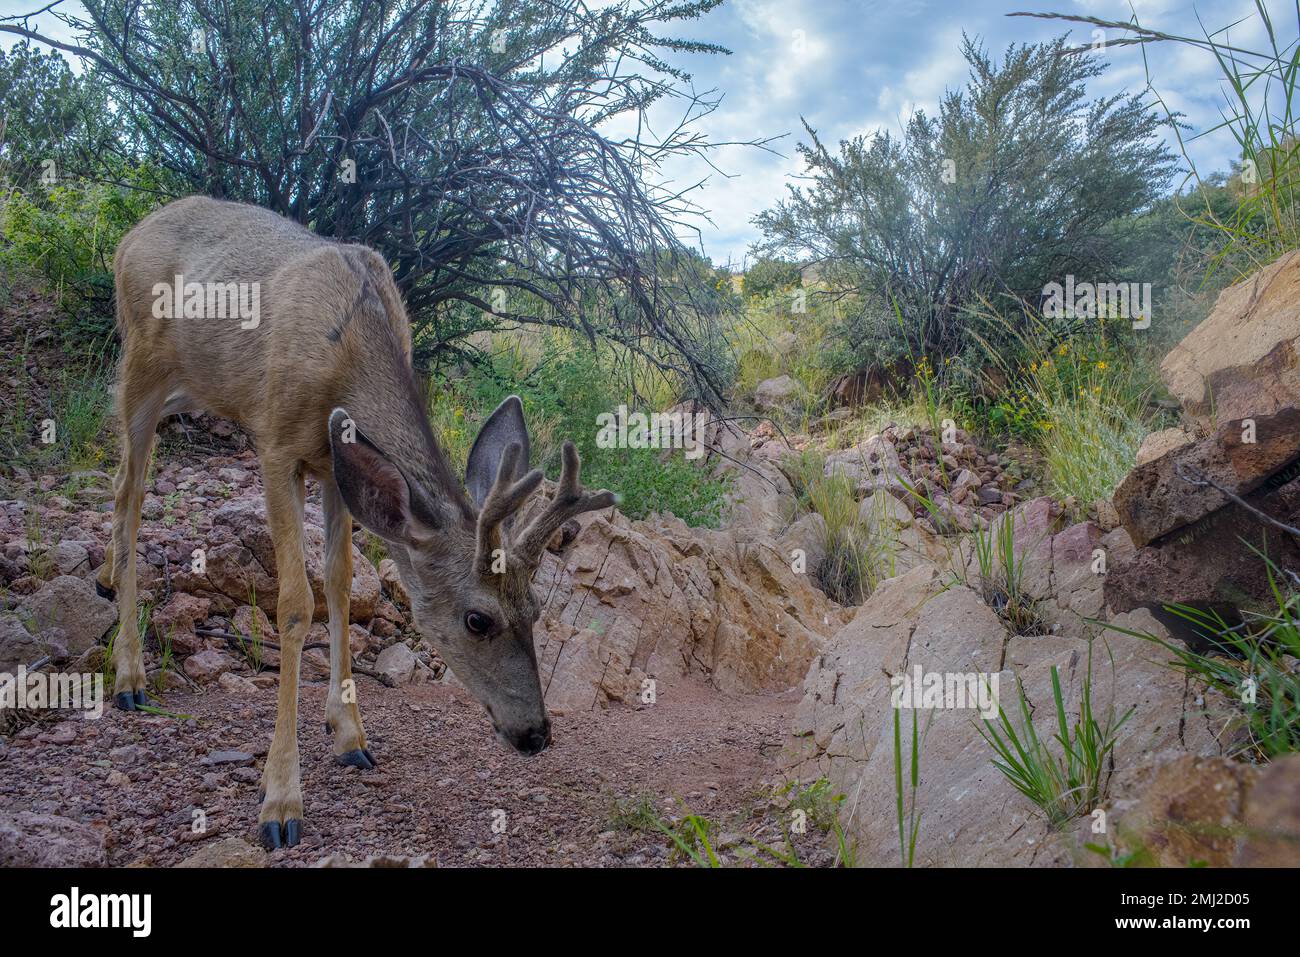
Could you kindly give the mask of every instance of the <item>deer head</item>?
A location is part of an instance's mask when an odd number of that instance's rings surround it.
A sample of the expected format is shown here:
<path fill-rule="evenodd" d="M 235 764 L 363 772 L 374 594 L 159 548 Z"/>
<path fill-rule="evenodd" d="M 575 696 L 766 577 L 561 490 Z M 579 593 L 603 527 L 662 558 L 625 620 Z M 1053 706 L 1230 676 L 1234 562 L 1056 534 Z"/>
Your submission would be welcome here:
<path fill-rule="evenodd" d="M 513 396 L 504 401 L 482 426 L 468 457 L 466 483 L 474 504 L 467 503 L 461 488 L 434 487 L 429 475 L 450 475 L 450 469 L 407 469 L 363 435 L 344 409 L 335 409 L 329 420 L 334 477 L 354 518 L 385 541 L 411 601 L 416 626 L 486 709 L 501 741 L 528 755 L 538 753 L 552 741 L 539 678 L 532 630 L 542 608 L 530 581 L 554 532 L 576 515 L 616 504 L 612 492 L 587 493 L 579 484 L 580 460 L 571 441 L 563 446 L 562 470 L 556 493 L 526 526 L 516 530 L 516 516 L 543 479 L 541 470 L 527 470 L 530 442 L 519 399 Z M 442 456 L 434 443 L 427 454 Z"/>

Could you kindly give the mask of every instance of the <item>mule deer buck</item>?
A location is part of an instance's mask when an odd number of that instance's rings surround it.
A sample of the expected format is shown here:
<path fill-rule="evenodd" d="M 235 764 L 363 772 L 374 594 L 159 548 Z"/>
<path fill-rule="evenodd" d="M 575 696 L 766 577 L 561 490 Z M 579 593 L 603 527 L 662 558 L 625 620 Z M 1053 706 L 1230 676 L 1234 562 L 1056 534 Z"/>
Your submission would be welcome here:
<path fill-rule="evenodd" d="M 118 599 L 120 627 L 113 649 L 115 704 L 128 712 L 147 702 L 137 618 L 136 547 L 146 472 L 159 419 L 175 412 L 203 409 L 239 422 L 255 435 L 279 582 L 276 616 L 282 652 L 277 717 L 264 773 L 258 836 L 270 848 L 298 843 L 304 818 L 296 724 L 300 655 L 314 612 L 304 553 L 304 477 L 313 476 L 321 485 L 325 522 L 325 574 L 331 671 L 325 716 L 337 762 L 369 768 L 374 765 L 352 688 L 348 638 L 352 516 L 384 541 L 409 594 L 416 625 L 488 711 L 499 739 L 525 754 L 535 754 L 552 742 L 531 633 L 541 609 L 530 580 L 554 531 L 579 514 L 615 504 L 612 492 L 586 493 L 579 483 L 580 463 L 572 442 L 564 444 L 559 488 L 528 524 L 516 530 L 514 519 L 543 476 L 527 469 L 529 439 L 518 397 L 507 398 L 482 426 L 469 455 L 464 492 L 431 430 L 411 365 L 411 329 L 398 291 L 384 259 L 370 248 L 326 240 L 271 212 L 246 205 L 190 196 L 144 218 L 119 244 L 114 263 L 118 326 L 124 346 L 117 388 L 124 450 L 116 478 L 111 548 L 97 580 L 101 591 Z M 240 311 L 212 306 L 240 283 Z"/>

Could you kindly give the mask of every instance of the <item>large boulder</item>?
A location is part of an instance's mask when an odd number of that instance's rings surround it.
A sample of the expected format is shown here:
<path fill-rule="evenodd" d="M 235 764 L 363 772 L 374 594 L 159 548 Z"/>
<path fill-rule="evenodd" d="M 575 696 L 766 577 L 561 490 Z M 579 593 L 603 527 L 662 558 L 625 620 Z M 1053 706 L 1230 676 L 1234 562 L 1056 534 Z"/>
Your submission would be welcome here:
<path fill-rule="evenodd" d="M 81 654 L 99 641 L 117 621 L 117 612 L 114 604 L 99 596 L 92 583 L 85 579 L 64 575 L 53 579 L 23 601 L 18 608 L 19 617 L 30 622 L 33 630 L 38 632 L 54 628 L 62 629 L 68 653 L 73 656 Z"/>
<path fill-rule="evenodd" d="M 1227 758 L 1166 751 L 1154 756 L 1150 763 L 1119 770 L 1112 783 L 1104 830 L 1100 835 L 1091 827 L 1078 827 L 1075 836 L 1076 860 L 1095 866 L 1108 866 L 1118 861 L 1142 867 L 1300 867 L 1300 755 L 1283 755 L 1262 768 Z"/>
<path fill-rule="evenodd" d="M 797 519 L 782 535 L 775 545 L 780 554 L 788 557 L 793 568 L 798 565 L 801 555 L 803 567 L 809 572 L 815 574 L 827 556 L 828 529 L 825 519 L 817 512 L 810 512 Z"/>
<path fill-rule="evenodd" d="M 1300 867 L 1300 755 L 1292 753 L 1278 758 L 1260 772 L 1247 796 L 1242 821 L 1244 838 L 1235 861 L 1236 865 L 1250 867 Z"/>
<path fill-rule="evenodd" d="M 789 412 L 796 406 L 799 394 L 799 384 L 787 374 L 759 382 L 755 389 L 755 403 L 759 409 L 766 411 Z"/>
<path fill-rule="evenodd" d="M 0 616 L 0 672 L 14 673 L 18 667 L 30 665 L 50 653 L 51 647 L 41 636 L 32 634 L 15 615 L 5 614 Z"/>
<path fill-rule="evenodd" d="M 1296 250 L 1221 292 L 1213 312 L 1168 353 L 1161 365 L 1161 375 L 1172 393 L 1205 431 L 1230 430 L 1243 418 L 1254 417 L 1267 433 L 1274 431 L 1271 420 L 1281 414 L 1290 422 L 1293 441 L 1300 442 L 1294 426 L 1300 398 L 1300 253 Z"/>
<path fill-rule="evenodd" d="M 1292 252 L 1221 293 L 1213 312 L 1165 357 L 1160 370 L 1167 386 L 1183 405 L 1184 427 L 1155 433 L 1145 439 L 1134 468 L 1115 490 L 1114 505 L 1138 552 L 1107 581 L 1106 600 L 1117 609 L 1179 602 L 1233 605 L 1267 598 L 1269 588 L 1264 564 L 1241 540 L 1259 544 L 1267 532 L 1270 556 L 1284 566 L 1300 559 L 1300 543 L 1271 529 L 1231 500 L 1229 493 L 1282 523 L 1294 525 L 1300 515 L 1300 361 L 1296 358 L 1300 336 L 1300 252 Z"/>
<path fill-rule="evenodd" d="M 796 561 L 770 541 L 746 541 L 729 531 L 692 528 L 668 515 L 633 522 L 618 513 L 585 516 L 581 533 L 561 554 L 547 553 L 535 579 L 548 601 L 535 631 L 540 671 L 549 706 L 558 710 L 589 710 L 612 701 L 635 701 L 652 686 L 664 687 L 687 675 L 707 680 L 726 692 L 781 691 L 797 685 L 823 640 L 841 621 L 841 610 L 815 587 L 809 570 L 795 571 Z"/>
<path fill-rule="evenodd" d="M 383 675 L 394 685 L 408 684 L 415 680 L 419 662 L 413 650 L 404 642 L 396 642 L 385 649 L 378 655 L 375 664 L 375 669 L 379 674 Z"/>
<path fill-rule="evenodd" d="M 1117 611 L 1149 606 L 1161 614 L 1165 604 L 1186 603 L 1227 613 L 1233 608 L 1248 607 L 1272 599 L 1267 564 L 1246 543 L 1266 548 L 1268 556 L 1282 568 L 1300 568 L 1300 541 L 1268 528 L 1247 511 L 1231 504 L 1214 512 L 1164 540 L 1128 552 L 1126 556 L 1111 562 L 1105 580 L 1105 604 Z M 1249 499 L 1265 513 L 1294 522 L 1300 515 L 1300 481 L 1290 481 L 1275 489 L 1263 490 Z"/>
<path fill-rule="evenodd" d="M 855 447 L 832 453 L 826 457 L 824 473 L 828 477 L 837 474 L 845 475 L 854 483 L 855 491 L 860 498 L 867 496 L 878 490 L 888 490 L 901 496 L 908 495 L 902 480 L 903 472 L 894 445 L 882 436 L 876 434 Z"/>

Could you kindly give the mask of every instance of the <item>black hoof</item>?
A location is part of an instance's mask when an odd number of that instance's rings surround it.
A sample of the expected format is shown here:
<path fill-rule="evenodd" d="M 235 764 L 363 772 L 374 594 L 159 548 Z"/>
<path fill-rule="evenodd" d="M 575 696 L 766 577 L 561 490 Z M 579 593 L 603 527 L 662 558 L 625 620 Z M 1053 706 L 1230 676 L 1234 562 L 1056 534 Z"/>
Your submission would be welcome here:
<path fill-rule="evenodd" d="M 149 706 L 152 705 L 145 691 L 139 690 L 134 693 L 134 701 L 137 708 Z"/>
<path fill-rule="evenodd" d="M 259 839 L 261 844 L 269 851 L 278 849 L 282 846 L 281 839 L 281 827 L 279 823 L 272 821 L 261 824 L 259 828 Z"/>
<path fill-rule="evenodd" d="M 126 711 L 132 711 L 136 710 L 136 704 L 135 693 L 131 692 L 123 692 L 114 695 L 114 703 L 116 708 Z"/>
<path fill-rule="evenodd" d="M 116 592 L 114 588 L 106 587 L 96 579 L 95 582 L 95 590 L 99 596 L 110 601 L 115 600 Z"/>
<path fill-rule="evenodd" d="M 355 749 L 348 752 L 335 756 L 335 762 L 340 765 L 357 767 L 364 770 L 370 770 L 378 765 L 369 749 Z"/>
<path fill-rule="evenodd" d="M 294 847 L 300 842 L 302 822 L 298 819 L 289 819 L 282 828 L 278 821 L 265 822 L 259 826 L 259 841 L 269 852 L 284 847 Z"/>

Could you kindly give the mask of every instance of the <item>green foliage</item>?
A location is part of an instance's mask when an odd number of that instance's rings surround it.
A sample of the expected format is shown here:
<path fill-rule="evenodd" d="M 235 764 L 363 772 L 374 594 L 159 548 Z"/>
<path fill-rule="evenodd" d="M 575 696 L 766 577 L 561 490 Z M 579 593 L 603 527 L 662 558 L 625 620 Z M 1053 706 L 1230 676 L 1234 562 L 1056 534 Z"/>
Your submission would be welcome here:
<path fill-rule="evenodd" d="M 1133 466 L 1142 441 L 1158 422 L 1149 401 L 1160 388 L 1156 359 L 1149 351 L 1110 333 L 1110 323 L 1103 319 L 1096 330 L 1066 328 L 1030 310 L 1010 320 L 984 303 L 980 313 L 983 327 L 1004 329 L 1004 336 L 986 338 L 978 332 L 975 336 L 998 379 L 995 384 L 987 372 L 983 394 L 964 393 L 962 400 L 967 419 L 989 434 L 1013 435 L 1035 444 L 1043 456 L 1048 490 L 1060 500 L 1073 499 L 1079 515 L 1098 499 L 1107 499 Z"/>
<path fill-rule="evenodd" d="M 1087 669 L 1080 698 L 1080 714 L 1072 728 L 1068 724 L 1058 669 L 1054 664 L 1050 670 L 1057 729 L 1054 738 L 1060 749 L 1059 755 L 1038 735 L 1022 683 L 1017 675 L 1017 693 L 1021 726 L 1019 731 L 998 702 L 998 721 L 987 719 L 975 726 L 996 754 L 994 765 L 1015 787 L 1042 810 L 1051 824 L 1060 827 L 1097 807 L 1105 791 L 1108 759 L 1113 750 L 1119 730 L 1133 713 L 1132 708 L 1116 721 L 1112 712 L 1099 722 L 1092 703 L 1092 648 L 1090 642 Z"/>
<path fill-rule="evenodd" d="M 615 355 L 610 349 L 595 350 L 560 333 L 538 339 L 536 354 L 518 345 L 496 351 L 471 368 L 468 374 L 439 387 L 431 403 L 431 419 L 454 463 L 462 469 L 479 424 L 506 397 L 515 393 L 521 398 L 533 441 L 533 463 L 552 478 L 558 478 L 562 443 L 572 439 L 583 460 L 583 483 L 590 488 L 608 488 L 624 496 L 619 509 L 635 520 L 654 512 L 670 512 L 693 526 L 719 527 L 726 481 L 711 476 L 701 460 L 687 460 L 679 450 L 666 454 L 659 449 L 601 448 L 596 445 L 598 415 L 613 412 L 621 404 L 639 407 L 614 368 Z"/>
<path fill-rule="evenodd" d="M 899 840 L 900 863 L 909 869 L 913 866 L 922 815 L 917 811 L 916 800 L 919 783 L 919 759 L 921 734 L 918 727 L 917 709 L 910 709 L 912 723 L 906 782 L 903 770 L 904 762 L 901 732 L 900 708 L 894 706 L 892 710 L 893 724 L 893 744 L 897 823 Z"/>
<path fill-rule="evenodd" d="M 760 258 L 752 267 L 745 272 L 742 282 L 742 292 L 745 298 L 762 297 L 786 291 L 793 287 L 802 286 L 802 272 L 797 263 L 777 258 Z"/>
<path fill-rule="evenodd" d="M 742 321 L 734 324 L 727 334 L 730 351 L 739 357 L 733 392 L 738 396 L 750 396 L 761 381 L 783 374 L 791 376 L 799 386 L 803 410 L 809 416 L 819 413 L 827 387 L 838 369 L 850 364 L 842 340 L 836 335 L 840 306 L 834 299 L 811 289 L 802 300 L 802 311 L 796 311 L 795 301 L 789 292 L 773 292 L 761 297 L 748 297 Z M 793 347 L 782 354 L 776 347 L 776 338 L 786 334 L 795 335 Z"/>
<path fill-rule="evenodd" d="M 1225 95 L 1221 122 L 1198 136 L 1225 130 L 1236 140 L 1241 156 L 1230 181 L 1236 202 L 1224 203 L 1212 188 L 1198 191 L 1197 226 L 1218 235 L 1210 273 L 1224 272 L 1218 283 L 1233 282 L 1300 245 L 1300 106 L 1296 50 L 1300 39 L 1300 16 L 1275 24 L 1266 3 L 1256 1 L 1254 12 L 1218 29 L 1202 28 L 1202 35 L 1190 36 L 1167 33 L 1142 26 L 1135 15 L 1129 22 L 1107 21 L 1092 17 L 1046 14 L 1042 16 L 1123 32 L 1125 43 L 1170 43 L 1198 51 L 1216 62 Z M 1218 185 L 1213 178 L 1202 180 L 1174 121 L 1180 114 L 1154 91 L 1183 147 L 1183 155 L 1196 182 Z M 1260 35 L 1266 39 L 1254 50 L 1240 45 L 1239 38 Z"/>
<path fill-rule="evenodd" d="M 108 185 L 72 178 L 47 189 L 38 185 L 22 190 L 13 190 L 0 197 L 0 262 L 6 270 L 31 272 L 47 280 L 62 306 L 74 319 L 64 330 L 73 340 L 81 340 L 79 351 L 112 333 L 110 305 L 113 293 L 112 258 L 121 237 L 156 206 L 161 177 L 147 166 L 121 169 L 122 185 Z"/>
<path fill-rule="evenodd" d="M 100 354 L 57 370 L 44 398 L 36 393 L 26 370 L 28 347 L 25 341 L 22 348 L 0 364 L 0 369 L 9 374 L 17 384 L 10 402 L 0 407 L 0 446 L 10 462 L 45 468 L 58 465 L 68 468 L 102 468 L 111 440 L 109 432 L 111 366 L 102 347 Z M 45 442 L 47 418 L 53 423 L 53 442 Z"/>
<path fill-rule="evenodd" d="M 655 806 L 653 795 L 646 793 L 642 793 L 626 799 L 615 798 L 611 807 L 608 821 L 611 829 L 621 831 L 651 832 L 658 829 L 659 814 Z"/>
<path fill-rule="evenodd" d="M 818 514 L 823 520 L 821 545 L 825 555 L 818 567 L 806 569 L 829 597 L 844 605 L 859 605 L 867 599 L 880 581 L 895 574 L 893 540 L 886 532 L 885 497 L 873 497 L 874 508 L 861 506 L 857 499 L 855 482 L 842 472 L 824 475 L 825 458 L 816 452 L 806 451 L 786 459 L 785 468 L 793 483 L 799 508 Z"/>
<path fill-rule="evenodd" d="M 658 827 L 670 840 L 674 846 L 670 860 L 682 857 L 690 860 L 698 867 L 713 869 L 721 868 L 722 864 L 714 848 L 716 836 L 716 824 L 707 818 L 693 813 L 686 813 L 679 822 L 671 823 L 659 818 L 656 822 Z"/>
<path fill-rule="evenodd" d="M 821 777 L 806 785 L 795 781 L 788 782 L 776 792 L 787 801 L 787 810 L 800 810 L 806 815 L 807 821 L 820 831 L 826 833 L 834 829 L 838 821 L 839 810 L 845 800 L 845 795 L 836 792 L 827 778 Z"/>
<path fill-rule="evenodd" d="M 100 150 L 88 150 L 77 174 L 100 182 L 116 180 L 120 164 L 154 163 L 169 171 L 177 193 L 198 193 L 258 204 L 336 238 L 366 242 L 385 256 L 406 299 L 421 365 L 461 346 L 479 328 L 514 329 L 520 322 L 571 329 L 672 358 L 667 365 L 710 400 L 725 388 L 726 364 L 718 353 L 717 311 L 735 305 L 710 265 L 682 244 L 676 227 L 696 211 L 686 194 L 659 188 L 661 165 L 675 157 L 699 157 L 710 145 L 694 125 L 714 101 L 693 91 L 678 55 L 725 53 L 717 44 L 670 34 L 716 7 L 722 0 L 658 3 L 624 0 L 599 5 L 543 0 L 404 0 L 400 3 L 301 4 L 286 0 L 225 0 L 217 12 L 202 4 L 83 0 L 84 12 L 62 12 L 86 79 L 65 81 L 103 94 L 114 133 Z M 611 128 L 636 127 L 659 99 L 688 100 L 683 124 L 661 137 L 624 135 Z M 10 22 L 8 32 L 32 38 L 21 23 Z"/>
<path fill-rule="evenodd" d="M 1000 615 L 1014 635 L 1028 635 L 1045 633 L 1046 629 L 1038 613 L 1035 600 L 1026 592 L 1023 584 L 1026 556 L 1017 550 L 1015 540 L 1014 510 L 996 519 L 988 528 L 978 523 L 970 536 L 979 577 L 976 588 L 987 605 Z"/>
<path fill-rule="evenodd" d="M 788 198 L 755 219 L 765 234 L 764 253 L 809 256 L 824 266 L 830 287 L 857 295 L 858 308 L 847 316 L 843 331 L 860 364 L 886 367 L 907 356 L 929 356 L 935 362 L 961 353 L 968 343 L 964 310 L 981 296 L 1008 292 L 1026 301 L 1036 301 L 1045 283 L 1070 272 L 1083 276 L 1113 272 L 1117 261 L 1100 237 L 1107 223 L 1142 208 L 1157 197 L 1172 175 L 1172 158 L 1157 137 L 1161 121 L 1136 97 L 1119 96 L 1087 102 L 1084 85 L 1105 71 L 1102 62 L 1065 54 L 1065 38 L 1042 44 L 1010 47 L 999 64 L 968 37 L 962 47 L 972 73 L 966 89 L 944 95 L 937 119 L 915 112 L 900 137 L 884 133 L 843 142 L 835 155 L 806 127 L 811 143 L 799 146 L 813 180 L 809 187 L 792 187 Z M 905 321 L 895 322 L 895 304 Z"/>
<path fill-rule="evenodd" d="M 1103 239 L 1111 248 L 1118 267 L 1114 275 L 1117 282 L 1152 283 L 1152 328 L 1141 333 L 1141 344 L 1153 353 L 1164 354 L 1208 315 L 1221 289 L 1239 275 L 1238 268 L 1222 269 L 1215 265 L 1223 250 L 1223 234 L 1211 224 L 1233 218 L 1240 204 L 1241 190 L 1230 185 L 1227 174 L 1217 173 L 1157 201 L 1136 214 L 1115 219 L 1103 231 Z M 1127 337 L 1133 345 L 1137 335 Z"/>
<path fill-rule="evenodd" d="M 3 93 L 3 113 L 0 124 L 0 183 L 27 189 L 52 176 L 62 182 L 111 139 L 111 119 L 99 85 L 90 77 L 74 75 L 59 52 L 44 53 L 25 40 L 6 50 L 0 47 L 0 89 Z"/>

